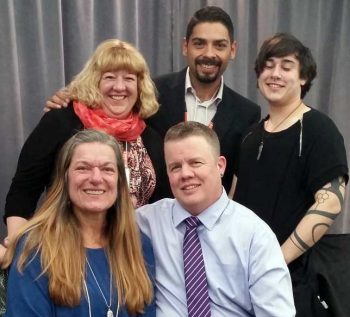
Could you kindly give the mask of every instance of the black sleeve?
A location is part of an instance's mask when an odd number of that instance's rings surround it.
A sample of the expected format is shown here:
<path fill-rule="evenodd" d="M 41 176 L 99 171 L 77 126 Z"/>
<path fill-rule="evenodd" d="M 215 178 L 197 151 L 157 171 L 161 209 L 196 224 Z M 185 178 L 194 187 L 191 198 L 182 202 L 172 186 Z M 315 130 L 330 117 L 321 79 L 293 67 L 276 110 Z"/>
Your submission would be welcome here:
<path fill-rule="evenodd" d="M 59 150 L 67 139 L 72 135 L 75 130 L 73 126 L 78 127 L 80 122 L 74 114 L 71 106 L 66 109 L 52 110 L 45 114 L 30 135 L 24 144 L 19 157 L 16 171 L 6 198 L 5 211 L 5 219 L 10 216 L 18 216 L 28 219 L 33 215 L 38 201 L 45 188 L 49 185 L 54 167 L 56 157 Z"/>
<path fill-rule="evenodd" d="M 348 169 L 344 139 L 335 125 L 329 118 L 321 114 L 316 118 L 318 123 L 312 123 L 308 128 L 305 123 L 305 132 L 311 135 L 311 137 L 306 136 L 305 141 L 311 143 L 307 149 L 306 168 L 306 178 L 308 185 L 312 192 L 314 194 L 326 184 L 339 176 L 344 176 L 347 183 L 348 179 Z"/>

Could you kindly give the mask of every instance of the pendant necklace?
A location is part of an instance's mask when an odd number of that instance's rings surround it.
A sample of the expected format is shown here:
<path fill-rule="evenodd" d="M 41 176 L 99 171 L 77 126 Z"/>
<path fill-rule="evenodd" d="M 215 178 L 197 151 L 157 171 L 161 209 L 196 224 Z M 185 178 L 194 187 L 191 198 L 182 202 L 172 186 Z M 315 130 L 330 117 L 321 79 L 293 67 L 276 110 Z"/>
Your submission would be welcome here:
<path fill-rule="evenodd" d="M 112 301 L 112 273 L 110 273 L 110 292 L 109 305 L 106 298 L 102 291 L 102 290 L 93 271 L 87 258 L 86 256 L 86 262 L 90 270 L 98 288 L 107 307 L 107 312 L 106 317 L 114 317 L 111 309 Z M 85 284 L 86 289 L 88 298 L 89 305 L 90 307 L 90 299 L 88 294 L 87 285 Z M 118 316 L 119 304 L 119 300 L 118 302 L 118 306 L 117 310 L 116 317 Z"/>
<path fill-rule="evenodd" d="M 280 126 L 297 111 L 303 103 L 302 99 L 299 104 L 284 118 L 269 132 L 271 133 L 273 132 Z M 261 156 L 264 145 L 265 130 L 264 126 L 263 128 L 262 135 L 260 144 L 258 149 L 257 160 L 259 160 Z"/>
<path fill-rule="evenodd" d="M 125 172 L 127 183 L 130 190 L 130 180 L 131 172 L 129 167 L 128 166 L 128 141 L 125 141 L 125 148 L 123 152 L 123 161 L 124 159 Z"/>

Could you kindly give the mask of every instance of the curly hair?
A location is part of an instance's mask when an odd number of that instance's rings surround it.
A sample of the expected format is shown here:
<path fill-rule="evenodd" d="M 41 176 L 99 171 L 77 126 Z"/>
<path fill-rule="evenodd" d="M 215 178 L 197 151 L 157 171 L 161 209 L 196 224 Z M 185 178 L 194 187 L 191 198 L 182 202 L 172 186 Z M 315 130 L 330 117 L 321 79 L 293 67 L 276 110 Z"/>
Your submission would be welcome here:
<path fill-rule="evenodd" d="M 137 101 L 134 107 L 134 111 L 138 112 L 141 118 L 146 119 L 158 111 L 159 107 L 157 99 L 155 86 L 150 76 L 149 69 L 145 60 L 141 53 L 131 44 L 117 39 L 109 39 L 101 43 L 87 62 L 83 68 L 73 79 L 67 87 L 67 91 L 71 98 L 84 102 L 89 107 L 94 108 L 99 107 L 102 99 L 102 95 L 99 90 L 99 83 L 104 72 L 108 72 L 122 70 L 126 70 L 137 75 L 138 93 Z"/>

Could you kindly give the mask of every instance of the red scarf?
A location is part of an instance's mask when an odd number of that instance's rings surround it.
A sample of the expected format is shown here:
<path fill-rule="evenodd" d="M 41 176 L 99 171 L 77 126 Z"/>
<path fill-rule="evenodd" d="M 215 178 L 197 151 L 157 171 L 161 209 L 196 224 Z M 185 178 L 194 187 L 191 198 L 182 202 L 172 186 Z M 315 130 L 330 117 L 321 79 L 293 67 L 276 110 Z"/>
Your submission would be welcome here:
<path fill-rule="evenodd" d="M 133 141 L 137 139 L 145 129 L 146 125 L 143 119 L 141 119 L 137 113 L 131 112 L 127 118 L 123 119 L 119 119 L 108 116 L 101 108 L 95 108 L 95 109 L 87 107 L 84 103 L 78 101 L 74 101 L 73 104 L 75 114 L 77 115 L 82 122 L 85 128 L 89 129 L 93 129 L 100 130 L 114 136 L 117 140 L 122 141 Z"/>

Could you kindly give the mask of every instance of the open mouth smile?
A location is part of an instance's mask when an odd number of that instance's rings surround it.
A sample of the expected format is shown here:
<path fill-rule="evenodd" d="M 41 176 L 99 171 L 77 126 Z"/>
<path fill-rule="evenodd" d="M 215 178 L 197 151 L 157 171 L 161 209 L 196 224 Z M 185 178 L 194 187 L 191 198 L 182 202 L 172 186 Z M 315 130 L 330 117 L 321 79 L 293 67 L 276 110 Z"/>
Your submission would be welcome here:
<path fill-rule="evenodd" d="M 124 96 L 119 95 L 117 96 L 110 96 L 111 99 L 116 100 L 122 100 L 126 98 L 126 96 L 122 95 Z"/>
<path fill-rule="evenodd" d="M 101 195 L 106 191 L 102 190 L 96 190 L 88 189 L 83 191 L 85 192 L 85 193 L 89 195 Z"/>

